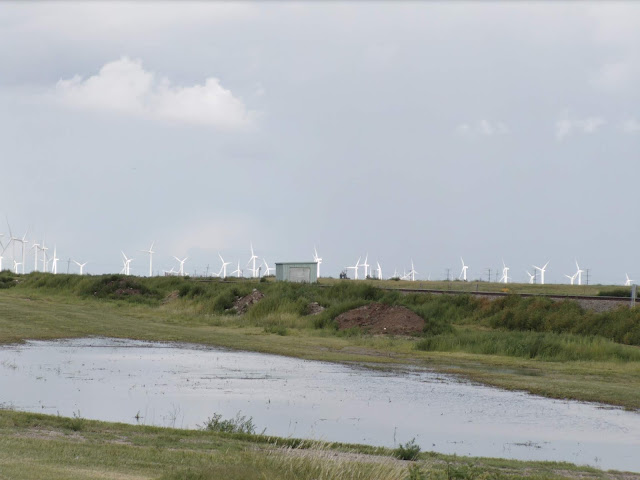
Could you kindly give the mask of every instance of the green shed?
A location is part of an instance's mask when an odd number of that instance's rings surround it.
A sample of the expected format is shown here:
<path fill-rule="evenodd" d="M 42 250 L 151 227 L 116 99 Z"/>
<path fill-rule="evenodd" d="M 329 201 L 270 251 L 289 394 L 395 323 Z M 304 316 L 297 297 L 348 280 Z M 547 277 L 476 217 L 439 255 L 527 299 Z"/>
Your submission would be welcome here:
<path fill-rule="evenodd" d="M 276 281 L 286 281 L 300 283 L 313 283 L 317 282 L 317 262 L 282 262 L 280 263 L 276 263 Z"/>

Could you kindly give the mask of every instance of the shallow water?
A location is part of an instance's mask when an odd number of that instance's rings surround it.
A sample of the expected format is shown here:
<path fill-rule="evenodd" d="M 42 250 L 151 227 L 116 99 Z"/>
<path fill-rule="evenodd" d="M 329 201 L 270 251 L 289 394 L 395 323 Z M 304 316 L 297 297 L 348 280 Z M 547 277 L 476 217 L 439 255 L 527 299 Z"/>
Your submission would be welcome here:
<path fill-rule="evenodd" d="M 239 412 L 252 417 L 260 432 L 265 428 L 267 434 L 379 445 L 392 447 L 415 438 L 424 450 L 465 455 L 537 460 L 566 461 L 609 469 L 640 471 L 640 414 L 583 403 L 555 400 L 471 384 L 445 375 L 413 371 L 387 372 L 257 353 L 232 351 L 184 344 L 167 344 L 111 339 L 83 339 L 51 342 L 34 342 L 0 348 L 0 405 L 20 410 L 121 422 L 196 428 L 216 412 L 228 418 Z"/>

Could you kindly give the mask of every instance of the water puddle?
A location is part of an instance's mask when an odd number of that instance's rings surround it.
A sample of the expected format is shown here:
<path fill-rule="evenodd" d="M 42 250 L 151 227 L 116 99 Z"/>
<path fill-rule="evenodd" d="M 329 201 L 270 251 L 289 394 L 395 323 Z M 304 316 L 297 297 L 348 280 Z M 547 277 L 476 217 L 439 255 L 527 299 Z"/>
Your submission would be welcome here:
<path fill-rule="evenodd" d="M 554 400 L 467 383 L 445 375 L 411 371 L 399 373 L 269 355 L 180 344 L 167 344 L 111 339 L 82 339 L 50 342 L 36 341 L 0 348 L 0 405 L 20 410 L 121 422 L 195 429 L 216 412 L 229 419 L 239 413 L 252 417 L 260 432 L 265 428 L 267 434 L 387 446 L 392 447 L 415 438 L 423 449 L 452 454 L 535 460 L 566 461 L 609 469 L 640 471 L 640 414 L 583 403 Z"/>

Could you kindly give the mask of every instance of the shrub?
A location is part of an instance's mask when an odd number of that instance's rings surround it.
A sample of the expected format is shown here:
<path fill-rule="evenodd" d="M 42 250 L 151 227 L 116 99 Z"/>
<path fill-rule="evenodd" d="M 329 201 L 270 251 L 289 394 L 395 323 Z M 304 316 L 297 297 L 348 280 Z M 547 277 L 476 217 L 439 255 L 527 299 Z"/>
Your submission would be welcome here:
<path fill-rule="evenodd" d="M 415 438 L 405 444 L 400 444 L 394 451 L 394 456 L 399 459 L 404 460 L 408 460 L 413 461 L 417 459 L 419 455 L 421 449 L 419 445 L 415 443 Z"/>
<path fill-rule="evenodd" d="M 255 425 L 253 422 L 252 417 L 241 416 L 240 412 L 238 412 L 235 418 L 229 419 L 223 419 L 221 414 L 216 413 L 211 417 L 201 426 L 202 430 L 215 432 L 228 433 L 234 433 L 255 434 Z"/>

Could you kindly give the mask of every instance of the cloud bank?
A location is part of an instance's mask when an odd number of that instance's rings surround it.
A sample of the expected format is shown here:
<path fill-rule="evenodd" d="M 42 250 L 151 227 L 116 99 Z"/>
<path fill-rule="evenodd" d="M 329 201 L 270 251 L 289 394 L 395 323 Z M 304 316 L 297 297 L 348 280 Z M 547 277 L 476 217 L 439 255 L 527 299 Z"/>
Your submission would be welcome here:
<path fill-rule="evenodd" d="M 203 85 L 183 86 L 173 86 L 167 78 L 157 78 L 153 72 L 145 71 L 140 61 L 122 57 L 121 59 L 105 64 L 100 70 L 98 74 L 85 79 L 78 75 L 66 80 L 62 79 L 57 82 L 55 89 L 56 98 L 65 106 L 84 110 L 105 111 L 126 115 L 152 119 L 170 123 L 208 126 L 223 130 L 238 130 L 249 126 L 256 120 L 257 112 L 248 110 L 240 99 L 234 96 L 231 91 L 223 88 L 217 78 L 207 78 Z"/>

